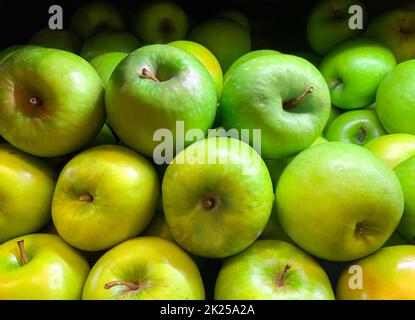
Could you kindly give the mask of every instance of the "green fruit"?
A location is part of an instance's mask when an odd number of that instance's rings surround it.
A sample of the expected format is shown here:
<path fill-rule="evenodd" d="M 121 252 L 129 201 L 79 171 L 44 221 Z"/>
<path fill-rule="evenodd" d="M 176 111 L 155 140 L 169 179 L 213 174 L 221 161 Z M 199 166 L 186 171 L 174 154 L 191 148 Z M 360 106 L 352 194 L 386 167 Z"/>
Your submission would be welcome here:
<path fill-rule="evenodd" d="M 114 145 L 118 144 L 111 130 L 108 126 L 109 125 L 104 124 L 101 130 L 98 134 L 86 147 L 87 148 L 91 148 L 96 146 L 105 145 Z"/>
<path fill-rule="evenodd" d="M 215 287 L 215 299 L 220 300 L 334 300 L 334 294 L 329 280 L 325 272 L 315 260 L 304 252 L 291 244 L 274 240 L 262 240 L 256 242 L 243 252 L 227 260 L 221 269 Z"/>
<path fill-rule="evenodd" d="M 378 88 L 383 79 L 393 70 L 396 65 L 396 61 L 392 52 L 382 44 L 374 40 L 361 38 L 346 41 L 339 45 L 329 52 L 320 65 L 320 70 L 325 78 L 331 91 L 332 103 L 336 106 L 345 109 L 353 109 L 362 108 L 370 105 L 375 102 L 376 94 Z"/>
<path fill-rule="evenodd" d="M 321 133 L 328 119 L 330 110 L 330 98 L 329 91 L 323 77 L 315 67 L 304 59 L 294 56 L 279 54 L 259 57 L 247 62 L 234 69 L 225 82 L 220 107 L 223 124 L 226 129 L 237 129 L 242 137 L 242 129 L 249 129 L 252 143 L 254 129 L 261 129 L 261 154 L 266 159 L 282 159 L 294 155 L 310 146 Z"/>
<path fill-rule="evenodd" d="M 128 54 L 123 52 L 108 52 L 110 53 L 105 53 L 101 55 L 97 56 L 89 61 L 90 63 L 95 69 L 101 78 L 103 82 L 105 87 L 106 87 L 111 76 L 113 72 L 117 66 Z"/>
<path fill-rule="evenodd" d="M 260 236 L 259 239 L 264 240 L 278 240 L 290 243 L 294 245 L 296 245 L 295 244 L 289 237 L 285 232 L 280 223 L 277 215 L 276 208 L 275 204 L 274 204 L 267 224 Z"/>
<path fill-rule="evenodd" d="M 338 116 L 342 114 L 342 110 L 336 107 L 332 106 L 330 110 L 329 118 L 327 122 L 323 131 L 324 134 L 326 132 L 328 128 L 331 124 Z"/>
<path fill-rule="evenodd" d="M 160 238 L 150 237 L 143 237 L 130 240 L 120 244 L 103 255 L 94 266 L 87 279 L 83 293 L 83 300 L 192 300 L 203 300 L 205 296 L 203 284 L 198 268 L 188 255 L 174 243 Z"/>
<path fill-rule="evenodd" d="M 8 58 L 13 55 L 17 52 L 23 49 L 34 48 L 37 46 L 29 45 L 15 45 L 10 47 L 9 47 L 1 51 L 0 52 L 0 64 L 1 64 Z"/>
<path fill-rule="evenodd" d="M 371 110 L 356 110 L 352 111 L 349 111 L 342 114 L 335 119 L 333 121 L 327 129 L 325 133 L 325 138 L 330 141 L 339 141 L 361 145 L 364 145 L 380 136 L 385 135 L 385 132 L 377 117 L 375 112 Z"/>
<path fill-rule="evenodd" d="M 332 261 L 349 261 L 363 257 L 377 250 L 386 242 L 398 225 L 403 213 L 403 194 L 398 179 L 390 167 L 383 161 L 362 147 L 341 142 L 329 142 L 308 149 L 295 157 L 285 169 L 278 183 L 276 195 L 278 218 L 285 231 L 299 246 L 315 256 Z"/>
<path fill-rule="evenodd" d="M 72 31 L 68 30 L 63 30 L 57 29 L 53 30 L 48 28 L 45 28 L 40 30 L 31 37 L 29 41 L 31 44 L 43 47 L 52 48 L 68 51 L 77 54 L 81 47 L 81 41 Z"/>
<path fill-rule="evenodd" d="M 109 248 L 142 232 L 152 219 L 159 193 L 158 177 L 154 169 L 147 160 L 131 150 L 120 146 L 105 145 L 86 150 L 75 157 L 66 164 L 59 177 L 54 193 L 52 205 L 52 219 L 60 236 L 71 245 L 85 251 L 97 251 Z"/>
<path fill-rule="evenodd" d="M 243 27 L 249 31 L 250 29 L 250 24 L 249 20 L 244 14 L 237 10 L 229 9 L 228 10 L 224 10 L 220 12 L 215 16 L 219 18 L 224 18 L 232 20 L 238 23 L 243 26 Z"/>

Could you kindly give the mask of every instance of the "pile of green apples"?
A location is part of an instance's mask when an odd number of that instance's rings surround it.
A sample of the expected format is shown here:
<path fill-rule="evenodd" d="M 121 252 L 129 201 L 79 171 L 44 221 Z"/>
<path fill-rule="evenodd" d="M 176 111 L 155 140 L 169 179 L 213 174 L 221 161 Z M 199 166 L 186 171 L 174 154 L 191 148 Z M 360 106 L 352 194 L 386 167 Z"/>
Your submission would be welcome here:
<path fill-rule="evenodd" d="M 249 20 L 236 9 L 218 12 L 205 21 L 192 21 L 177 3 L 162 0 L 145 3 L 127 20 L 116 6 L 102 1 L 92 1 L 78 8 L 72 18 L 70 28 L 61 30 L 43 29 L 33 35 L 28 44 L 12 46 L 0 52 L 0 292 L 0 299 L 128 299 L 199 300 L 212 297 L 219 300 L 334 299 L 415 299 L 415 100 L 415 3 L 384 13 L 365 23 L 365 30 L 349 29 L 349 6 L 365 4 L 350 0 L 322 0 L 311 10 L 306 30 L 311 50 L 308 59 L 270 49 L 252 48 Z M 221 266 L 214 278 L 207 276 L 211 260 Z M 338 274 L 326 267 L 332 264 L 342 268 Z M 259 149 L 253 140 L 260 129 Z M 205 293 L 207 287 L 215 288 L 211 297 Z M 246 129 L 250 139 L 241 139 Z M 159 133 L 172 132 L 170 138 Z"/>

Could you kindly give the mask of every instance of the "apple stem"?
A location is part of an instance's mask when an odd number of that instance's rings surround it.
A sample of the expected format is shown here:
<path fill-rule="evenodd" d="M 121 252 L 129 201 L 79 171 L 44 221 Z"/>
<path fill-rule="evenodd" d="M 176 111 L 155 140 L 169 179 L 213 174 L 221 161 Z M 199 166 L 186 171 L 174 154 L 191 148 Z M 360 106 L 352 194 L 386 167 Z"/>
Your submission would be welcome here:
<path fill-rule="evenodd" d="M 305 97 L 314 92 L 314 88 L 313 86 L 309 86 L 300 96 L 294 99 L 288 101 L 283 104 L 283 109 L 287 111 L 293 109 L 300 103 L 305 99 Z"/>
<path fill-rule="evenodd" d="M 329 90 L 332 90 L 342 83 L 343 82 L 339 79 L 337 79 L 333 80 L 331 83 L 330 82 L 328 86 Z"/>
<path fill-rule="evenodd" d="M 284 281 L 286 276 L 288 272 L 292 266 L 291 264 L 287 264 L 284 269 L 278 276 L 276 282 L 277 286 L 279 287 L 283 287 L 284 285 Z"/>
<path fill-rule="evenodd" d="M 41 100 L 35 97 L 31 97 L 29 100 L 29 103 L 32 105 L 36 106 L 40 106 L 44 103 Z"/>
<path fill-rule="evenodd" d="M 160 82 L 160 80 L 158 79 L 153 75 L 145 68 L 143 68 L 141 74 L 141 75 L 147 79 L 151 80 L 155 82 Z"/>
<path fill-rule="evenodd" d="M 79 200 L 85 202 L 93 202 L 93 196 L 89 194 L 84 194 L 79 196 Z"/>
<path fill-rule="evenodd" d="M 105 284 L 104 287 L 106 289 L 110 289 L 116 286 L 125 286 L 132 291 L 135 291 L 140 289 L 140 286 L 136 284 L 125 281 L 113 281 Z"/>
<path fill-rule="evenodd" d="M 361 126 L 363 127 L 360 127 L 360 132 L 358 138 L 359 143 L 363 143 L 366 140 L 367 136 L 368 130 L 365 126 Z"/>
<path fill-rule="evenodd" d="M 21 258 L 23 265 L 25 265 L 29 262 L 29 258 L 27 256 L 24 246 L 24 240 L 19 240 L 17 243 L 18 245 Z"/>

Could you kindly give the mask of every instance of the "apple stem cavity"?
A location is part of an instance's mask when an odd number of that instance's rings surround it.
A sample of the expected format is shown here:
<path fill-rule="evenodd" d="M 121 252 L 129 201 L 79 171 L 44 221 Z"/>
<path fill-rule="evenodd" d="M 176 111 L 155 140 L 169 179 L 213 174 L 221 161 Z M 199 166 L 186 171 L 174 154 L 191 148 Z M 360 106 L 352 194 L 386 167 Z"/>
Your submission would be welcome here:
<path fill-rule="evenodd" d="M 79 200 L 85 202 L 93 202 L 94 199 L 93 196 L 88 193 L 84 194 L 79 196 Z"/>
<path fill-rule="evenodd" d="M 39 100 L 41 99 L 35 97 L 31 97 L 30 99 L 29 97 L 29 103 L 34 106 L 41 106 L 43 104 L 42 100 Z"/>
<path fill-rule="evenodd" d="M 216 194 L 208 194 L 202 198 L 201 203 L 202 208 L 207 211 L 212 211 L 218 207 L 220 203 L 220 197 Z"/>
<path fill-rule="evenodd" d="M 136 284 L 130 282 L 124 281 L 113 281 L 106 283 L 104 286 L 105 289 L 110 289 L 116 286 L 126 286 L 129 290 L 134 291 L 139 290 L 140 288 L 140 286 Z"/>
<path fill-rule="evenodd" d="M 277 286 L 279 287 L 283 287 L 285 285 L 284 282 L 285 279 L 288 272 L 291 268 L 292 266 L 291 264 L 287 264 L 284 269 L 278 276 L 276 282 Z"/>
<path fill-rule="evenodd" d="M 313 93 L 314 89 L 314 87 L 313 86 L 309 86 L 299 97 L 292 99 L 283 103 L 283 108 L 285 111 L 289 111 L 296 108 L 298 104 L 302 102 L 309 94 Z"/>
<path fill-rule="evenodd" d="M 358 142 L 361 144 L 366 140 L 368 132 L 368 130 L 365 126 L 361 126 L 359 130 L 360 130 L 358 138 Z"/>
<path fill-rule="evenodd" d="M 145 78 L 149 80 L 151 80 L 158 83 L 161 81 L 158 79 L 153 75 L 145 68 L 143 68 L 141 72 L 141 75 Z"/>
<path fill-rule="evenodd" d="M 23 265 L 25 265 L 29 262 L 29 258 L 27 256 L 24 246 L 24 240 L 20 240 L 17 242 L 20 254 L 21 260 Z"/>
<path fill-rule="evenodd" d="M 328 86 L 329 90 L 333 90 L 334 89 L 341 84 L 342 84 L 342 81 L 340 79 L 336 79 L 334 80 L 328 84 Z"/>

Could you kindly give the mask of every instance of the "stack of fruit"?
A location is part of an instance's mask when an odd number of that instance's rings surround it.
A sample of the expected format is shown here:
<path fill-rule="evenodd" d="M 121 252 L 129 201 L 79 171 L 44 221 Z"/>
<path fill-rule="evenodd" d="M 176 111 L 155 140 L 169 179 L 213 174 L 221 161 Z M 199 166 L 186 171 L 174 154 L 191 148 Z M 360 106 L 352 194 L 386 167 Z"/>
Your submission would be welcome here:
<path fill-rule="evenodd" d="M 124 16 L 112 5 L 97 0 L 80 7 L 72 18 L 71 30 L 40 30 L 30 40 L 30 44 L 10 47 L 0 53 L 0 154 L 0 299 L 301 299 L 415 299 L 415 121 L 415 4 L 376 16 L 365 31 L 349 29 L 349 7 L 363 4 L 350 0 L 322 0 L 310 14 L 307 30 L 310 47 L 323 59 L 317 66 L 306 59 L 269 49 L 252 50 L 249 20 L 236 10 L 223 11 L 191 27 L 187 15 L 177 4 L 167 1 L 149 2 L 138 9 L 128 29 Z M 217 274 L 211 272 L 212 265 L 219 266 Z"/>

